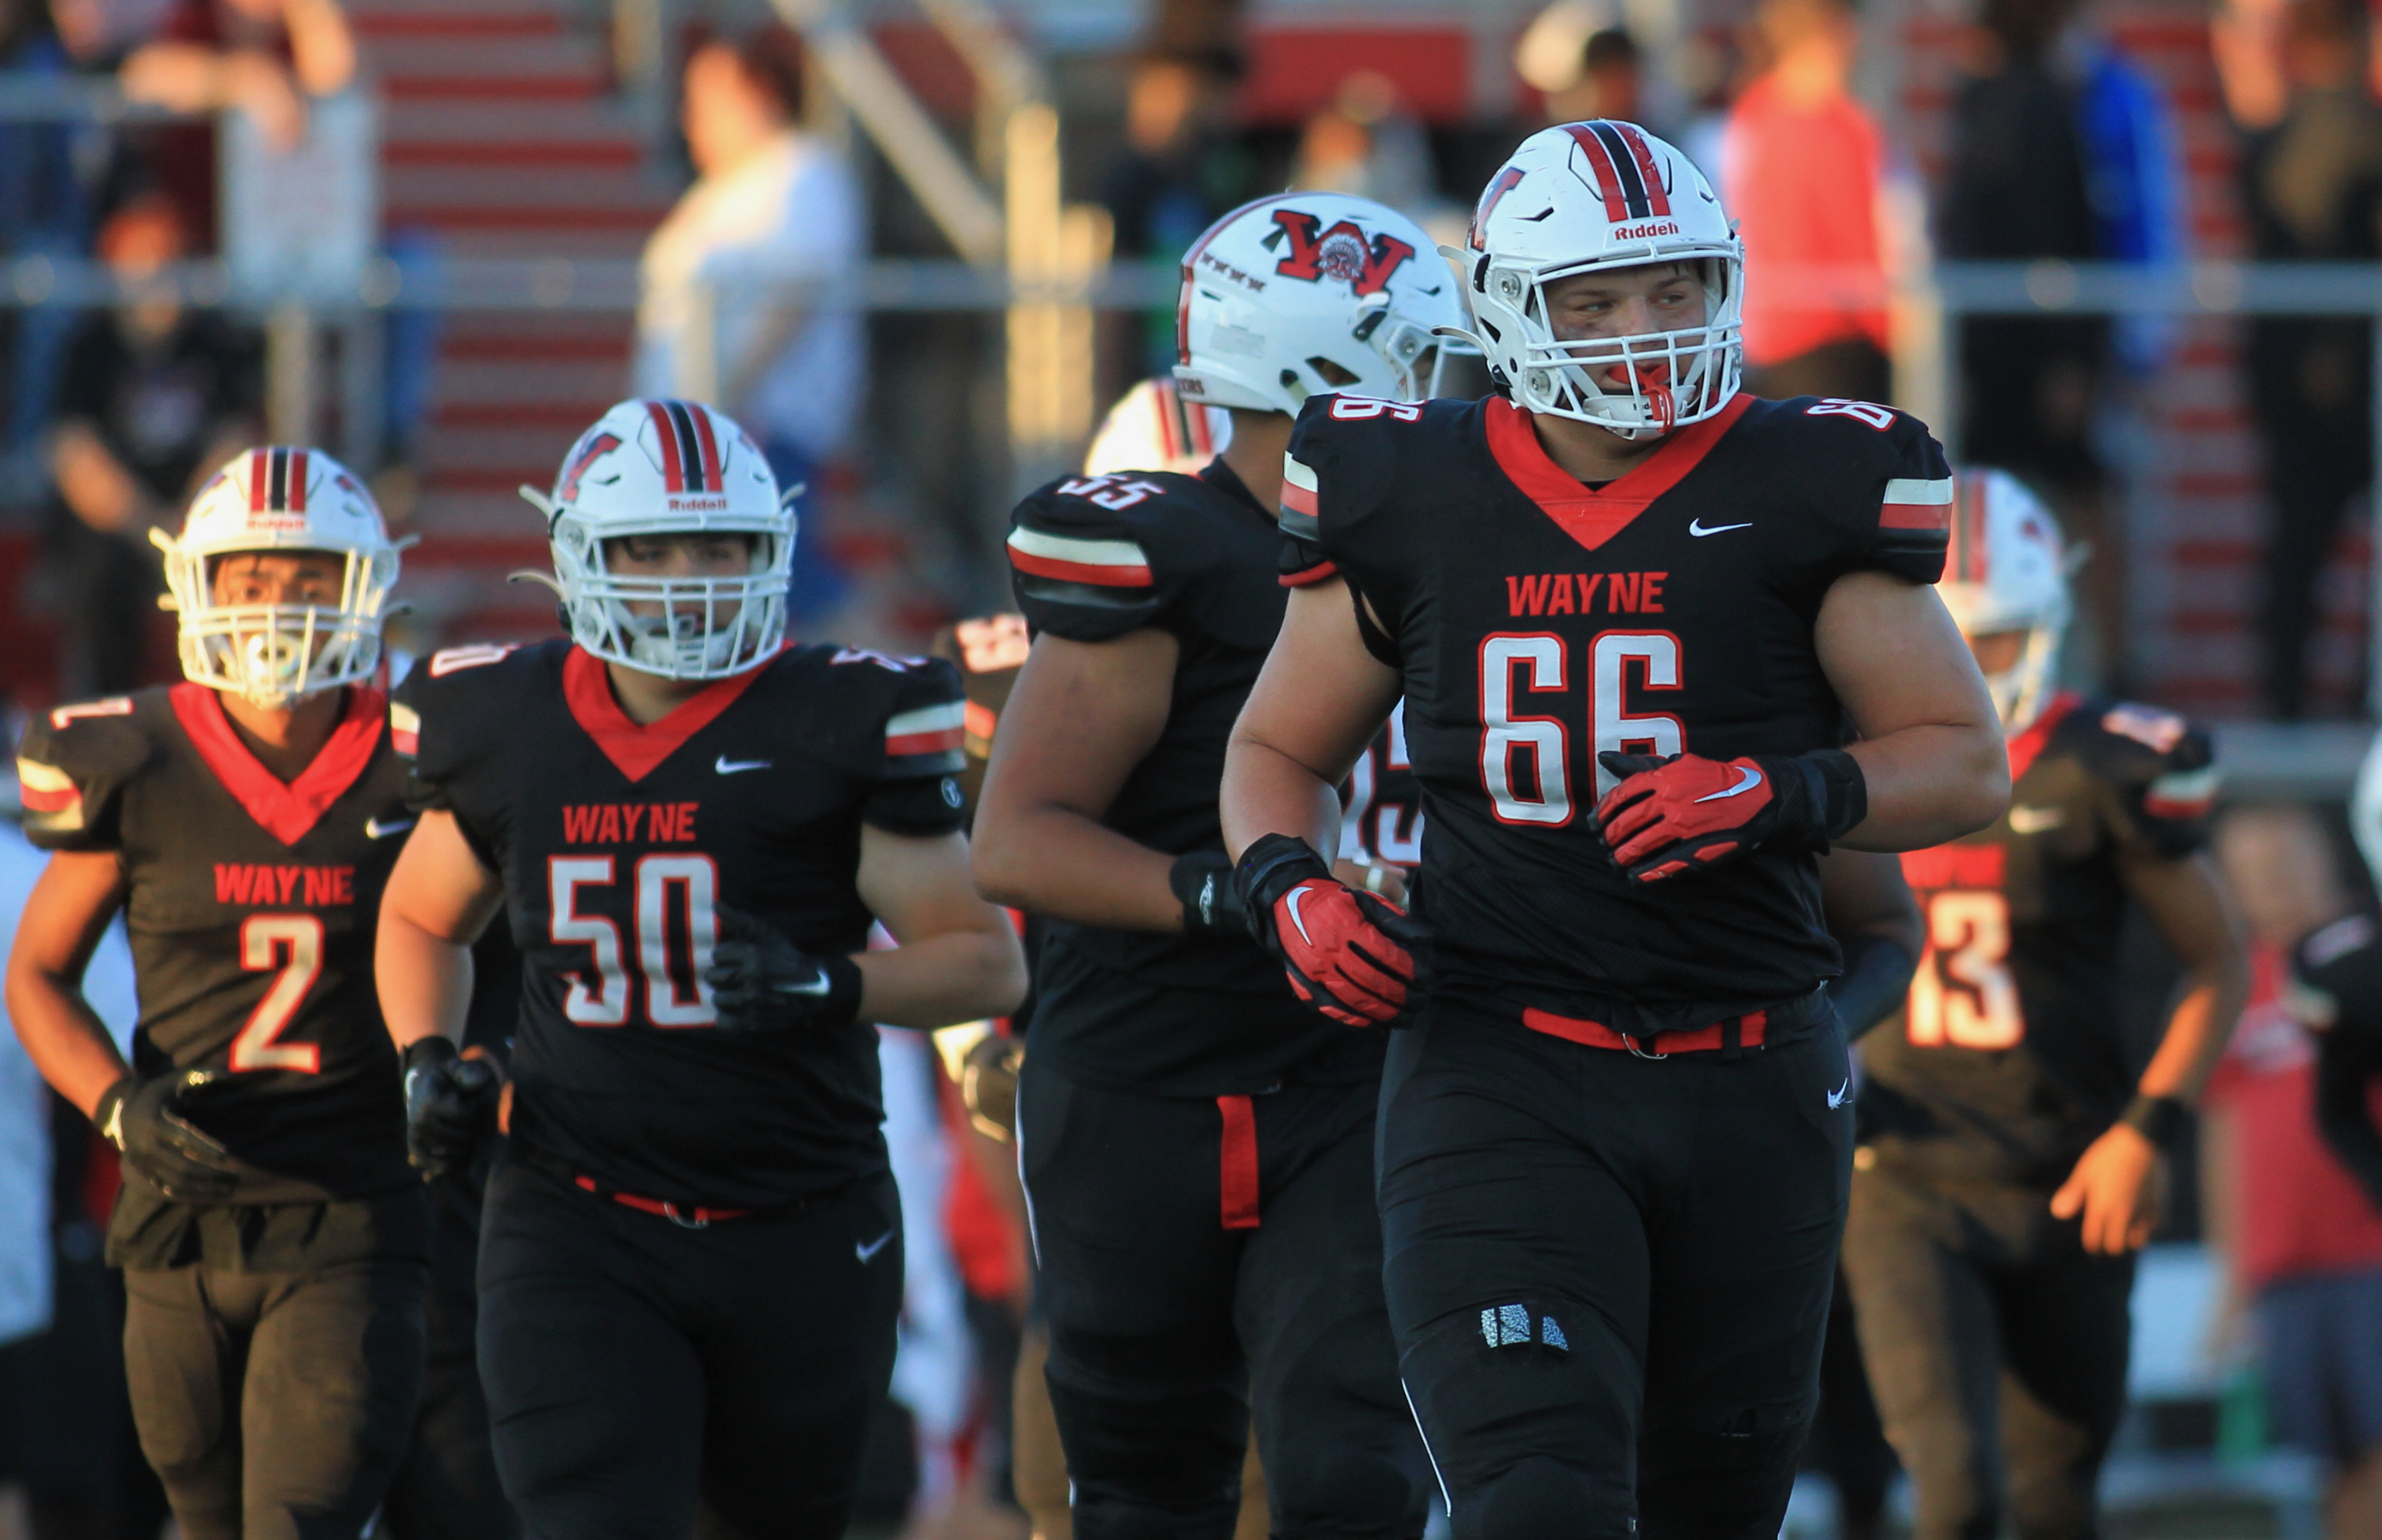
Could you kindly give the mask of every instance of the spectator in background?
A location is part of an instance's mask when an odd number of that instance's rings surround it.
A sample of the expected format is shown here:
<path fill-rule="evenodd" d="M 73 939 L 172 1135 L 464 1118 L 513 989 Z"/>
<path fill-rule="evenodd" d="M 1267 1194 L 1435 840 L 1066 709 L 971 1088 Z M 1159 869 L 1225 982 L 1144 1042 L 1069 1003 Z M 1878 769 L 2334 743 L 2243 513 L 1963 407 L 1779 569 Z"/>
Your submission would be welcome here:
<path fill-rule="evenodd" d="M 861 194 L 848 165 L 829 143 L 802 130 L 803 62 L 800 42 L 773 22 L 734 41 L 714 40 L 694 50 L 685 70 L 681 122 L 697 178 L 648 241 L 643 256 L 634 389 L 643 397 L 703 398 L 727 409 L 757 438 L 781 488 L 818 483 L 820 468 L 843 449 L 863 389 L 866 357 L 861 316 L 818 300 L 850 287 L 866 254 L 866 234 Z M 796 568 L 795 612 L 816 615 L 830 602 L 835 582 L 815 547 Z"/>
<path fill-rule="evenodd" d="M 1449 202 L 1439 193 L 1430 144 L 1421 125 L 1399 105 L 1394 83 L 1377 72 L 1361 69 L 1343 79 L 1331 99 L 1314 112 L 1304 125 L 1289 186 L 1296 189 L 1338 192 L 1381 202 L 1412 218 L 1438 241 L 1459 245 L 1465 239 L 1469 211 Z"/>
<path fill-rule="evenodd" d="M 191 114 L 238 108 L 254 120 L 269 146 L 294 149 L 307 133 L 307 98 L 336 95 L 352 84 L 358 67 L 355 43 L 338 0 L 176 0 L 157 33 L 127 55 L 118 75 L 128 99 Z M 193 251 L 211 251 L 216 247 L 217 147 L 212 122 L 163 125 L 140 133 L 139 153 L 180 209 Z"/>
<path fill-rule="evenodd" d="M 1753 39 L 1768 62 L 1739 97 L 1728 116 L 1723 153 L 1724 196 L 1741 222 L 1747 275 L 1743 334 L 1749 389 L 1763 397 L 1815 396 L 1884 401 L 1890 394 L 1884 244 L 1878 214 L 1883 155 L 1877 129 L 1847 88 L 1859 43 L 1858 20 L 1847 0 L 1762 0 L 1754 15 Z"/>
<path fill-rule="evenodd" d="M 77 141 L 91 130 L 65 122 L 0 121 L 0 259 L 79 257 L 86 249 L 90 234 L 90 188 L 77 163 Z M 0 456 L 29 452 L 46 415 L 60 348 L 72 318 L 67 311 L 26 309 L 0 313 Z M 0 71 L 21 79 L 62 77 L 71 72 L 76 63 L 54 24 L 47 0 L 0 0 Z"/>
<path fill-rule="evenodd" d="M 2316 1049 L 2293 1008 L 2324 1021 L 2303 990 L 2286 990 L 2290 949 L 2306 938 L 2301 965 L 2338 960 L 2339 947 L 2358 945 L 2349 927 L 2372 935 L 2369 920 L 2340 918 L 2349 909 L 2331 841 L 2306 809 L 2284 806 L 2237 810 L 2219 826 L 2217 855 L 2252 935 L 2253 990 L 2236 1033 L 2204 1099 L 2202 1143 L 2204 1228 L 2224 1268 L 2220 1334 L 2233 1337 L 2245 1312 L 2253 1314 L 2274 1440 L 2320 1458 L 2333 1467 L 2328 1533 L 2345 1537 L 2382 1534 L 2382 1214 L 2319 1134 L 2315 1114 Z"/>
<path fill-rule="evenodd" d="M 1101 183 L 1099 200 L 1111 213 L 1116 258 L 1174 261 L 1220 215 L 1254 195 L 1254 166 L 1246 150 L 1227 128 L 1227 110 L 1243 68 L 1239 55 L 1224 48 L 1148 51 L 1134 63 L 1127 86 L 1123 147 Z M 1174 312 L 1172 307 L 1147 312 L 1128 371 L 1135 377 L 1164 371 L 1174 362 Z"/>
<path fill-rule="evenodd" d="M 67 637 L 61 691 L 68 700 L 118 692 L 139 685 L 142 645 L 162 581 L 147 535 L 177 516 L 203 477 L 254 437 L 262 388 L 260 348 L 214 312 L 186 308 L 160 271 L 188 255 L 188 230 L 174 201 L 154 192 L 135 195 L 104 222 L 97 248 L 127 295 L 115 310 L 88 314 L 68 342 L 50 446 L 50 469 L 67 517 L 54 519 L 48 556 Z"/>
<path fill-rule="evenodd" d="M 2382 253 L 2382 111 L 2367 90 L 2370 20 L 2358 0 L 2292 0 L 2260 6 L 2237 2 L 2219 11 L 2212 38 L 2228 104 L 2243 131 L 2242 189 L 2253 259 L 2263 262 L 2372 262 Z M 2249 324 L 2248 395 L 2263 446 L 2271 511 L 2261 618 L 2266 703 L 2277 716 L 2294 719 L 2305 712 L 2309 640 L 2317 617 L 2316 583 L 2351 498 L 2373 481 L 2371 323 L 2364 317 L 2262 317 Z"/>

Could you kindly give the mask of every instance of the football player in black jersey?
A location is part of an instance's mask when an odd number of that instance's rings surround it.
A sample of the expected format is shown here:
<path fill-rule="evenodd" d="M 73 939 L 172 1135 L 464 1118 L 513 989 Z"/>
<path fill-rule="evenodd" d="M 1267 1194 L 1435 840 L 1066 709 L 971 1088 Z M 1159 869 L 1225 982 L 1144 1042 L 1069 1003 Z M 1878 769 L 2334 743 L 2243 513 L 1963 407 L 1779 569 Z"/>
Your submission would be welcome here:
<path fill-rule="evenodd" d="M 2097 1472 L 2124 1406 L 2133 1257 L 2157 1222 L 2160 1155 L 2214 1068 L 2242 1002 L 2249 974 L 2239 929 L 2203 843 L 2218 778 L 2206 736 L 2163 710 L 2056 692 L 2051 671 L 2069 605 L 2059 532 L 2050 512 L 2008 473 L 1965 470 L 1958 479 L 1945 597 L 1983 666 L 2007 734 L 2013 791 L 2007 816 L 1968 837 L 1902 856 L 1925 915 L 1928 944 L 1903 1012 L 1862 1044 L 1861 1138 L 1844 1254 L 1867 1361 L 1887 1431 L 1915 1485 L 1918 1534 L 1930 1540 L 2001 1533 L 2053 1537 L 2093 1534 Z M 2129 906 L 2140 905 L 2182 964 L 2186 984 L 2147 1066 L 2134 1062 L 2121 1033 L 2115 961 Z"/>
<path fill-rule="evenodd" d="M 1222 810 L 1244 898 L 1300 990 L 1336 1021 L 1394 1025 L 1379 1127 L 1387 1289 L 1406 1381 L 1462 1539 L 1774 1536 L 1811 1410 L 1851 1150 L 1849 1061 L 1823 987 L 1840 959 L 1821 921 L 1815 855 L 1837 840 L 1877 850 L 1939 843 L 1990 821 L 2008 795 L 1998 736 L 1978 671 L 1929 586 L 1940 574 L 1950 475 L 1922 424 L 1869 402 L 1752 399 L 1738 393 L 1739 243 L 1703 177 L 1676 151 L 1629 124 L 1596 121 L 1534 134 L 1486 188 L 1460 263 L 1482 347 L 1511 398 L 1406 405 L 1347 394 L 1308 401 L 1291 441 L 1283 490 L 1290 610 L 1233 740 Z M 1399 697 L 1428 824 L 1413 919 L 1335 883 L 1320 859 L 1339 811 L 1332 789 Z"/>
<path fill-rule="evenodd" d="M 382 1498 L 407 1439 L 422 1373 L 429 1215 L 420 1177 L 408 1166 L 399 1072 L 370 984 L 374 911 L 404 829 L 403 764 L 392 750 L 375 678 L 384 605 L 399 564 L 376 507 L 358 481 L 319 450 L 272 446 L 242 454 L 203 484 L 177 539 L 161 533 L 186 682 L 56 709 L 31 728 L 19 751 L 29 837 L 54 853 L 24 916 L 7 972 L 8 1010 L 30 1054 L 57 1092 L 89 1114 L 121 1153 L 124 1184 L 109 1226 L 107 1260 L 126 1269 L 126 1361 L 139 1433 L 186 1535 L 203 1540 L 358 1534 Z M 143 1009 L 128 1067 L 78 992 L 90 950 L 117 911 L 126 912 Z"/>
<path fill-rule="evenodd" d="M 1037 639 L 1003 715 L 976 827 L 976 872 L 986 894 L 1042 916 L 1036 1008 L 1019 1092 L 1019 1141 L 1051 1339 L 1046 1375 L 1067 1459 L 1079 1540 L 1163 1534 L 1217 1540 L 1232 1532 L 1252 1406 L 1275 1535 L 1409 1536 L 1423 1524 L 1422 1460 L 1402 1397 L 1381 1295 L 1369 1136 L 1381 1044 L 1303 1011 L 1234 904 L 1215 807 L 1226 739 L 1283 615 L 1271 510 L 1293 413 L 1302 397 L 1356 382 L 1403 398 L 1420 396 L 1435 327 L 1461 322 L 1452 280 L 1414 226 L 1380 205 L 1341 195 L 1299 193 L 1261 200 L 1223 216 L 1185 257 L 1177 374 L 1183 398 L 1231 409 L 1230 445 L 1198 474 L 1119 473 L 1054 483 L 1021 503 L 1008 544 L 1015 591 Z"/>
<path fill-rule="evenodd" d="M 876 1021 L 928 1028 L 1006 1011 L 1024 990 L 1024 967 L 1005 917 L 974 895 L 959 824 L 963 702 L 948 664 L 783 640 L 794 522 L 753 441 L 720 413 L 695 403 L 632 400 L 608 411 L 566 457 L 546 510 L 569 640 L 523 648 L 450 648 L 414 669 L 390 712 L 419 821 L 391 881 L 379 931 L 378 983 L 390 1030 L 406 1056 L 411 1133 L 431 1158 L 460 1163 L 486 1132 L 488 1111 L 455 1055 L 472 980 L 471 943 L 501 905 L 524 959 L 521 1018 L 509 1069 L 507 1143 L 488 1183 L 480 1268 L 480 1352 L 499 1473 L 530 1535 L 683 1536 L 701 1508 L 739 1534 L 825 1538 L 841 1534 L 853 1494 L 868 1405 L 888 1382 L 903 1270 L 899 1217 L 880 1124 Z M 863 954 L 872 917 L 902 945 Z"/>

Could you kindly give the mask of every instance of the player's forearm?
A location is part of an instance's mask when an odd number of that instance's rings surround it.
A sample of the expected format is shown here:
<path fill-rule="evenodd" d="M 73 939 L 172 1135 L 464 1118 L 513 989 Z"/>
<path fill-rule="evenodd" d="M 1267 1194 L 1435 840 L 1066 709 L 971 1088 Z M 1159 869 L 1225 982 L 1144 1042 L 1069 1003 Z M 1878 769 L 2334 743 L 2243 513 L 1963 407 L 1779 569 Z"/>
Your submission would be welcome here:
<path fill-rule="evenodd" d="M 471 947 L 436 935 L 385 903 L 381 913 L 375 940 L 375 985 L 387 1027 L 399 1053 L 415 1042 L 436 1034 L 461 1043 L 475 974 Z"/>
<path fill-rule="evenodd" d="M 1288 834 L 1306 840 L 1314 849 L 1328 856 L 1336 852 L 1341 809 L 1335 788 L 1301 762 L 1246 729 L 1236 731 L 1228 750 L 1220 797 L 1220 812 L 1228 851 L 1237 860 L 1243 850 L 1270 833 Z"/>
<path fill-rule="evenodd" d="M 1169 874 L 1174 857 L 1148 848 L 1070 809 L 1045 802 L 981 815 L 970 839 L 972 874 L 978 892 L 988 901 L 1058 919 L 1119 928 L 1160 932 L 1180 932 L 1183 904 L 1170 886 Z"/>
<path fill-rule="evenodd" d="M 2215 1069 L 2247 996 L 2247 966 L 2235 959 L 2218 959 L 2192 970 L 2193 982 L 2177 1006 L 2156 1050 L 2139 1079 L 2137 1088 L 2142 1095 L 2196 1101 Z"/>
<path fill-rule="evenodd" d="M 89 1117 L 105 1091 L 129 1071 L 107 1030 L 70 981 L 38 967 L 11 965 L 5 990 L 8 1016 L 29 1057 L 52 1089 Z"/>
<path fill-rule="evenodd" d="M 1952 840 L 1992 824 L 2008 807 L 2009 782 L 2005 739 L 1993 724 L 1927 724 L 1909 727 L 1851 745 L 1848 751 L 1860 766 L 1866 788 L 1867 816 L 1837 842 L 1853 849 L 1886 852 L 1925 849 Z"/>
<path fill-rule="evenodd" d="M 1026 971 L 1016 938 L 1005 929 L 999 931 L 956 931 L 926 937 L 890 950 L 864 953 L 853 958 L 862 973 L 861 1021 L 930 1031 L 956 1023 L 1008 1014 L 1023 1000 L 1027 985 Z"/>

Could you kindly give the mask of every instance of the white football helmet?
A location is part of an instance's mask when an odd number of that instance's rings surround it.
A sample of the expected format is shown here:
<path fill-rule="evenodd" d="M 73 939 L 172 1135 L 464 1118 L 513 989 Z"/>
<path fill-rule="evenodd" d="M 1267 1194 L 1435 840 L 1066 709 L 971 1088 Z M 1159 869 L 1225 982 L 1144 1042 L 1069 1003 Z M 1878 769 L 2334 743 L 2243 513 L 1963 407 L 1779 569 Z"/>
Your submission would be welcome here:
<path fill-rule="evenodd" d="M 303 697 L 371 678 L 379 664 L 387 599 L 399 573 L 399 545 L 389 541 L 378 506 L 360 480 L 325 453 L 306 447 L 277 446 L 244 451 L 212 475 L 191 501 L 178 537 L 153 529 L 151 538 L 163 553 L 170 596 L 163 603 L 178 614 L 178 650 L 186 678 L 272 709 L 287 708 Z M 295 604 L 225 605 L 215 602 L 214 575 L 221 557 L 261 552 L 320 552 L 344 557 L 344 576 L 337 606 Z"/>
<path fill-rule="evenodd" d="M 684 679 L 721 679 L 757 666 L 777 652 L 783 639 L 796 521 L 790 505 L 799 487 L 781 499 L 773 472 L 753 440 L 724 413 L 701 403 L 640 399 L 619 403 L 583 434 L 565 457 L 550 496 L 524 485 L 520 493 L 547 516 L 556 581 L 566 625 L 576 643 L 595 656 L 659 677 Z M 614 574 L 607 566 L 606 542 L 624 536 L 740 532 L 754 537 L 749 570 L 739 577 L 657 579 Z"/>
<path fill-rule="evenodd" d="M 1424 399 L 1432 385 L 1424 360 L 1440 347 L 1440 330 L 1459 334 L 1465 318 L 1455 280 L 1420 228 L 1394 211 L 1369 200 L 1330 192 L 1289 192 L 1254 201 L 1217 220 L 1183 258 L 1174 375 L 1186 400 L 1206 405 L 1295 414 L 1309 395 L 1342 391 L 1406 400 Z"/>
<path fill-rule="evenodd" d="M 1957 472 L 1946 572 L 1937 591 L 1965 637 L 2024 630 L 2028 636 L 2017 664 L 1985 679 L 2007 733 L 2017 734 L 2032 724 L 2051 697 L 2059 643 L 2071 612 L 2067 555 L 2056 517 L 2023 483 L 2007 471 L 1970 468 Z"/>
<path fill-rule="evenodd" d="M 1553 127 L 1528 138 L 1487 185 L 1473 215 L 1467 250 L 1443 248 L 1443 254 L 1464 264 L 1479 341 L 1494 375 L 1529 411 L 1596 423 L 1628 440 L 1655 436 L 1719 413 L 1737 393 L 1741 377 L 1742 244 L 1708 180 L 1680 151 L 1632 123 L 1602 120 Z M 1549 323 L 1545 289 L 1553 282 L 1583 273 L 1677 262 L 1694 264 L 1706 290 L 1706 322 L 1699 327 L 1572 342 L 1558 341 Z"/>
<path fill-rule="evenodd" d="M 1206 466 L 1232 439 L 1231 417 L 1225 409 L 1185 401 L 1172 378 L 1149 378 L 1137 383 L 1111 407 L 1087 452 L 1082 472 L 1088 477 L 1126 471 L 1164 471 L 1191 475 Z"/>

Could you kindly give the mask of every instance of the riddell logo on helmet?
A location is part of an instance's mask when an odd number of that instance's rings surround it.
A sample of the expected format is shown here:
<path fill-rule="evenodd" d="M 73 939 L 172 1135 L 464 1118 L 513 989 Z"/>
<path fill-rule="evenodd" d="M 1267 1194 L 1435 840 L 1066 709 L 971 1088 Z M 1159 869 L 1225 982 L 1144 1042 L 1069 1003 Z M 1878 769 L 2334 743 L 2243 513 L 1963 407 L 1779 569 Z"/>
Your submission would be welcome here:
<path fill-rule="evenodd" d="M 1676 223 L 1665 221 L 1616 226 L 1613 233 L 1615 239 L 1645 239 L 1679 234 L 1680 228 Z"/>
<path fill-rule="evenodd" d="M 668 507 L 674 511 L 725 511 L 729 506 L 729 499 L 724 496 L 706 496 L 671 495 L 667 497 Z"/>

